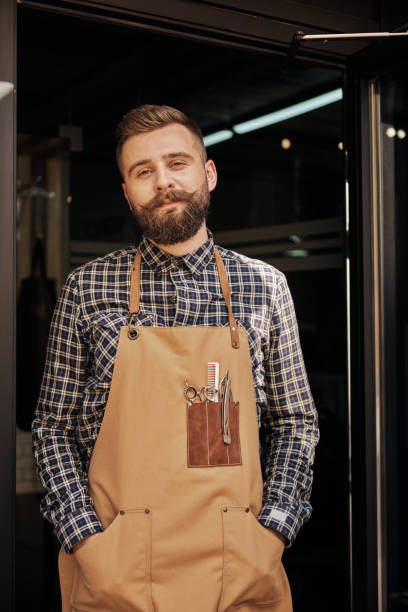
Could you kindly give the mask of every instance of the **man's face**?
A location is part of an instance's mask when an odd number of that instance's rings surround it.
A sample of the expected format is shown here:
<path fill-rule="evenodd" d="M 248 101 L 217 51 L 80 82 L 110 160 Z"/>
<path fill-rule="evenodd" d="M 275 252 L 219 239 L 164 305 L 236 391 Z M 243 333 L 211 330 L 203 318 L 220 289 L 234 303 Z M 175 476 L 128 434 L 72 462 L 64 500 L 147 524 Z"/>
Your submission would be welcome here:
<path fill-rule="evenodd" d="M 195 235 L 206 219 L 210 198 L 209 193 L 215 188 L 217 177 L 214 163 L 210 160 L 204 164 L 197 139 L 187 128 L 175 123 L 149 132 L 135 135 L 125 141 L 122 151 L 121 165 L 124 178 L 123 189 L 130 208 L 145 236 L 160 246 L 170 245 L 185 241 Z"/>

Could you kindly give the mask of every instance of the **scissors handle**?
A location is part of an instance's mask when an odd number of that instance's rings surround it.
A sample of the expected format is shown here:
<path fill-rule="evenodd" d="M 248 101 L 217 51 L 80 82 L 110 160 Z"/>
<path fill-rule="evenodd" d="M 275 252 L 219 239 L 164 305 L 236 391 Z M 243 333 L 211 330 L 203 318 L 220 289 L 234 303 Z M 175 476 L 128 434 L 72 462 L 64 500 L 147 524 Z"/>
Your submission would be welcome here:
<path fill-rule="evenodd" d="M 203 394 L 205 399 L 209 401 L 214 401 L 215 396 L 218 391 L 217 388 L 210 385 L 200 387 L 199 394 L 201 397 L 201 393 Z"/>
<path fill-rule="evenodd" d="M 186 400 L 191 403 L 194 402 L 197 396 L 200 397 L 199 392 L 193 385 L 188 384 L 186 378 L 185 380 L 185 386 L 184 395 Z"/>

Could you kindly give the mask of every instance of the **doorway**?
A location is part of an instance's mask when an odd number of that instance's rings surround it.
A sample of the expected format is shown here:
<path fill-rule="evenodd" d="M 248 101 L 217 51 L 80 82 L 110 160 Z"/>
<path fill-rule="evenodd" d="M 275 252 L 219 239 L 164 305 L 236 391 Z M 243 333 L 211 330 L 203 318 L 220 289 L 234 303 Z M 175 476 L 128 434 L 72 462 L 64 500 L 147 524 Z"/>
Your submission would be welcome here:
<path fill-rule="evenodd" d="M 29 277 L 38 234 L 34 232 L 34 208 L 42 197 L 42 234 L 46 265 L 45 278 L 54 280 L 57 292 L 67 271 L 97 256 L 132 243 L 139 238 L 121 194 L 120 179 L 114 160 L 114 127 L 125 111 L 141 103 L 160 103 L 178 107 L 197 121 L 207 139 L 208 154 L 216 163 L 221 181 L 213 198 L 208 223 L 217 244 L 270 263 L 286 274 L 295 302 L 306 365 L 319 414 L 322 437 L 316 455 L 312 521 L 303 527 L 293 547 L 284 553 L 284 562 L 292 587 L 295 610 L 347 610 L 349 564 L 346 360 L 346 297 L 344 263 L 344 179 L 342 73 L 338 68 L 298 59 L 285 73 L 282 55 L 232 47 L 102 23 L 20 7 L 18 18 L 19 103 L 18 110 L 18 164 L 21 189 L 26 191 L 22 222 L 28 224 L 27 232 L 20 231 L 21 279 Z M 58 546 L 47 525 L 39 519 L 39 486 L 32 472 L 25 489 L 17 489 L 17 610 L 25 610 L 32 601 L 41 601 L 43 610 L 57 610 L 58 592 L 55 569 Z M 334 94 L 331 102 L 299 116 L 240 132 L 238 126 L 326 94 Z M 31 451 L 23 427 L 18 428 L 18 452 L 27 458 Z"/>

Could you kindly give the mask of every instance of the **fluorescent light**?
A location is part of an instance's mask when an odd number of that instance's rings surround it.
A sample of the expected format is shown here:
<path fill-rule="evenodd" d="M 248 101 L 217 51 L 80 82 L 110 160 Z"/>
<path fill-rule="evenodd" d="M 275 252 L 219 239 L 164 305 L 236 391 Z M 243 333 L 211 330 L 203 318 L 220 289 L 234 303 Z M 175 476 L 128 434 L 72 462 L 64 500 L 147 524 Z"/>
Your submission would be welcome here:
<path fill-rule="evenodd" d="M 284 121 L 294 117 L 311 111 L 338 101 L 343 98 L 343 93 L 342 88 L 339 88 L 309 99 L 296 104 L 268 114 L 240 123 L 233 126 L 233 130 L 238 134 L 242 134 Z"/>
<path fill-rule="evenodd" d="M 284 251 L 284 255 L 288 256 L 289 257 L 304 257 L 308 256 L 309 252 L 308 250 L 304 249 L 292 249 Z"/>
<path fill-rule="evenodd" d="M 229 139 L 233 137 L 234 133 L 230 130 L 221 130 L 209 135 L 208 135 L 203 138 L 205 147 L 209 147 L 210 146 Z"/>

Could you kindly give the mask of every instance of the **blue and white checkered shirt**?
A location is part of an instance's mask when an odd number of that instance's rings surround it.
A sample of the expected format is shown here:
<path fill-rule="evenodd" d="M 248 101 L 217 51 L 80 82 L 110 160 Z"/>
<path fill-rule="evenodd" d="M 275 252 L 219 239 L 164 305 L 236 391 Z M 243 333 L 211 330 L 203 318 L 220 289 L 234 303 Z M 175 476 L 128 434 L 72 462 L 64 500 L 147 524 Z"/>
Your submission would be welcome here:
<path fill-rule="evenodd" d="M 89 535 L 103 530 L 88 492 L 87 475 L 91 453 L 100 428 L 110 388 L 120 328 L 128 323 L 131 266 L 137 249 L 132 246 L 91 261 L 70 273 L 60 294 L 51 325 L 45 370 L 33 426 L 33 448 L 40 478 L 46 492 L 41 504 L 41 514 L 54 525 L 54 531 L 65 550 L 70 553 L 74 543 Z M 266 263 L 217 247 L 225 264 L 231 287 L 232 309 L 238 324 L 246 328 L 249 342 L 261 440 L 260 449 L 264 483 L 263 506 L 259 518 L 260 522 L 281 532 L 292 543 L 299 529 L 311 515 L 310 499 L 314 450 L 319 438 L 316 409 L 312 398 L 302 356 L 294 307 L 284 274 Z M 194 252 L 181 257 L 172 256 L 162 251 L 145 238 L 139 244 L 142 256 L 140 306 L 137 324 L 149 326 L 228 326 L 228 313 L 219 282 L 213 251 L 214 245 L 212 234 L 208 232 L 208 241 Z"/>

